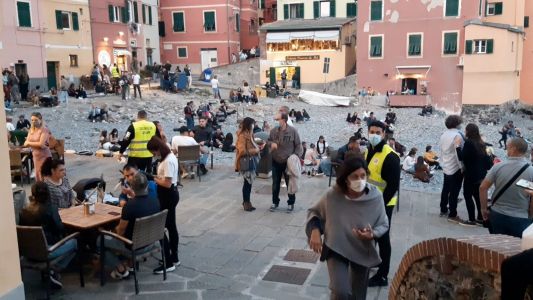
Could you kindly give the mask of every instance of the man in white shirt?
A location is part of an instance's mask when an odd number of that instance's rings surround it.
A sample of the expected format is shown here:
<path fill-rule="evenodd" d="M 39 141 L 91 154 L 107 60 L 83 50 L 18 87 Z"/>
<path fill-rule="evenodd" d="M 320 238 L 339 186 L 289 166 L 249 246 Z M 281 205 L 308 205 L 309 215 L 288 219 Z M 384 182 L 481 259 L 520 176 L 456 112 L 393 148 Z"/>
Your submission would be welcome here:
<path fill-rule="evenodd" d="M 136 72 L 135 72 L 132 78 L 134 91 L 134 99 L 136 99 L 137 95 L 137 91 L 138 91 L 140 99 L 142 100 L 141 90 L 140 88 L 140 84 L 141 76 Z"/>
<path fill-rule="evenodd" d="M 460 126 L 462 122 L 462 118 L 457 115 L 451 115 L 446 118 L 445 123 L 447 130 L 441 135 L 439 145 L 440 145 L 441 155 L 440 160 L 444 175 L 444 180 L 441 194 L 440 211 L 440 216 L 444 218 L 447 214 L 448 221 L 458 223 L 462 220 L 457 215 L 457 201 L 459 193 L 461 189 L 463 179 L 462 166 L 457 156 L 455 144 L 455 139 L 458 138 L 462 139 L 461 148 L 464 142 L 464 138 L 460 130 Z"/>
<path fill-rule="evenodd" d="M 218 77 L 217 75 L 213 75 L 215 76 L 210 80 L 213 92 L 214 99 L 215 98 L 219 97 L 217 98 L 221 99 L 220 93 L 218 85 L 219 85 Z"/>
<path fill-rule="evenodd" d="M 171 149 L 173 153 L 178 154 L 178 147 L 181 146 L 185 146 L 198 145 L 198 142 L 192 137 L 188 135 L 188 130 L 187 126 L 183 126 L 179 128 L 180 135 L 176 136 L 173 137 L 171 141 Z M 206 165 L 209 156 L 205 153 L 201 153 L 200 159 L 199 160 L 200 164 L 202 164 Z"/>

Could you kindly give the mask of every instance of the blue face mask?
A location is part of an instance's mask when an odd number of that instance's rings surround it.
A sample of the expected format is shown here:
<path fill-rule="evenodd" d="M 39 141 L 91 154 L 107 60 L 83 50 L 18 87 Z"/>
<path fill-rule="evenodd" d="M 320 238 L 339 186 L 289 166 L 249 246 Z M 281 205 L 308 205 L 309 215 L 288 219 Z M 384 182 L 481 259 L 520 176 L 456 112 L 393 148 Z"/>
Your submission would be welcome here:
<path fill-rule="evenodd" d="M 382 140 L 382 136 L 377 134 L 369 134 L 369 143 L 374 147 L 378 145 Z"/>

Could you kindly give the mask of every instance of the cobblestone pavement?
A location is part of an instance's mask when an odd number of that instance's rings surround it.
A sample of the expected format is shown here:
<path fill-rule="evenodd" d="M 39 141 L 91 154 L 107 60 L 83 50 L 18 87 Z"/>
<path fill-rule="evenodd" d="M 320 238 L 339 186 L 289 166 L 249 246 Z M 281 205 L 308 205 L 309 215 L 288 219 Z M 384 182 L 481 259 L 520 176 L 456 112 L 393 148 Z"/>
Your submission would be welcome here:
<path fill-rule="evenodd" d="M 85 266 L 86 288 L 79 288 L 77 273 L 74 269 L 63 273 L 64 290 L 55 292 L 55 299 L 158 299 L 329 299 L 327 270 L 324 263 L 310 263 L 290 262 L 283 259 L 289 249 L 308 249 L 304 229 L 307 208 L 315 202 L 327 189 L 327 178 L 303 178 L 294 213 L 268 211 L 271 201 L 269 180 L 259 179 L 253 184 L 252 202 L 258 209 L 251 213 L 243 212 L 241 204 L 241 194 L 242 178 L 238 177 L 229 166 L 215 166 L 201 181 L 188 179 L 183 182 L 185 187 L 180 190 L 180 201 L 177 211 L 178 229 L 180 233 L 179 255 L 182 264 L 163 281 L 162 276 L 152 275 L 151 270 L 158 264 L 153 258 L 143 263 L 139 274 L 140 294 L 135 296 L 133 279 L 118 281 L 110 279 L 104 287 L 100 287 L 98 277 L 92 273 L 89 265 Z M 478 234 L 485 231 L 481 228 L 461 227 L 438 217 L 439 195 L 416 192 L 402 191 L 400 210 L 393 215 L 391 279 L 404 253 L 413 245 L 422 240 L 444 236 L 453 237 Z M 92 157 L 67 156 L 68 176 L 73 184 L 81 178 L 104 175 L 109 187 L 115 185 L 120 165 L 112 159 L 99 159 Z M 273 265 L 291 266 L 309 269 L 310 273 L 303 285 L 296 285 L 264 281 L 263 277 Z M 28 300 L 42 297 L 44 292 L 37 273 L 27 270 L 22 273 Z M 370 288 L 367 299 L 387 299 L 387 288 Z M 460 215 L 466 216 L 464 202 L 460 202 Z M 283 201 L 279 208 L 285 209 Z"/>

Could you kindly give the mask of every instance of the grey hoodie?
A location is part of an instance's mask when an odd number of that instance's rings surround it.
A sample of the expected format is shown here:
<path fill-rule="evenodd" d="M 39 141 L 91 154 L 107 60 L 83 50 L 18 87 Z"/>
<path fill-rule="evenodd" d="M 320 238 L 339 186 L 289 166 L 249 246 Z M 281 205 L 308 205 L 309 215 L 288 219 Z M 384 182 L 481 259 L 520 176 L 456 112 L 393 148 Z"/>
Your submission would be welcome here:
<path fill-rule="evenodd" d="M 327 247 L 351 261 L 360 265 L 368 267 L 373 267 L 378 265 L 381 261 L 374 241 L 370 241 L 362 240 L 352 233 L 352 228 L 359 229 L 364 228 L 370 224 L 375 238 L 381 237 L 389 228 L 388 220 L 385 210 L 382 193 L 373 185 L 367 183 L 366 193 L 356 200 L 348 199 L 342 191 L 336 186 L 330 188 L 326 194 L 312 207 L 308 211 L 308 217 L 306 229 L 306 233 L 309 239 L 313 228 L 312 224 L 318 219 L 321 225 L 321 231 L 324 236 L 324 243 Z"/>

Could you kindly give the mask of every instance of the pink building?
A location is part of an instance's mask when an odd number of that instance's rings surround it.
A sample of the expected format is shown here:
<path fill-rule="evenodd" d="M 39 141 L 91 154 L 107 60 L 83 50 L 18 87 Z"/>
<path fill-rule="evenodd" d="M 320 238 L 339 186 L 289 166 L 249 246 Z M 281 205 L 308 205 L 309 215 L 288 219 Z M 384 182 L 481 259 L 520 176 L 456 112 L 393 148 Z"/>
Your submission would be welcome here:
<path fill-rule="evenodd" d="M 261 25 L 273 22 L 277 20 L 277 0 L 258 0 L 259 2 L 259 9 L 258 13 L 259 17 L 259 24 Z"/>
<path fill-rule="evenodd" d="M 161 59 L 162 63 L 168 61 L 173 64 L 184 65 L 188 63 L 194 73 L 199 73 L 206 68 L 231 63 L 231 53 L 237 54 L 241 48 L 248 49 L 259 44 L 259 40 L 257 30 L 258 26 L 257 7 L 256 1 L 222 0 L 160 0 L 161 34 Z"/>
<path fill-rule="evenodd" d="M 397 94 L 390 97 L 391 105 L 400 106 L 421 106 L 428 103 L 438 108 L 448 111 L 460 111 L 462 103 L 463 67 L 462 55 L 465 51 L 465 21 L 478 18 L 483 14 L 483 1 L 461 0 L 429 1 L 358 0 L 357 58 L 358 88 L 369 87 L 384 95 L 387 91 Z"/>

